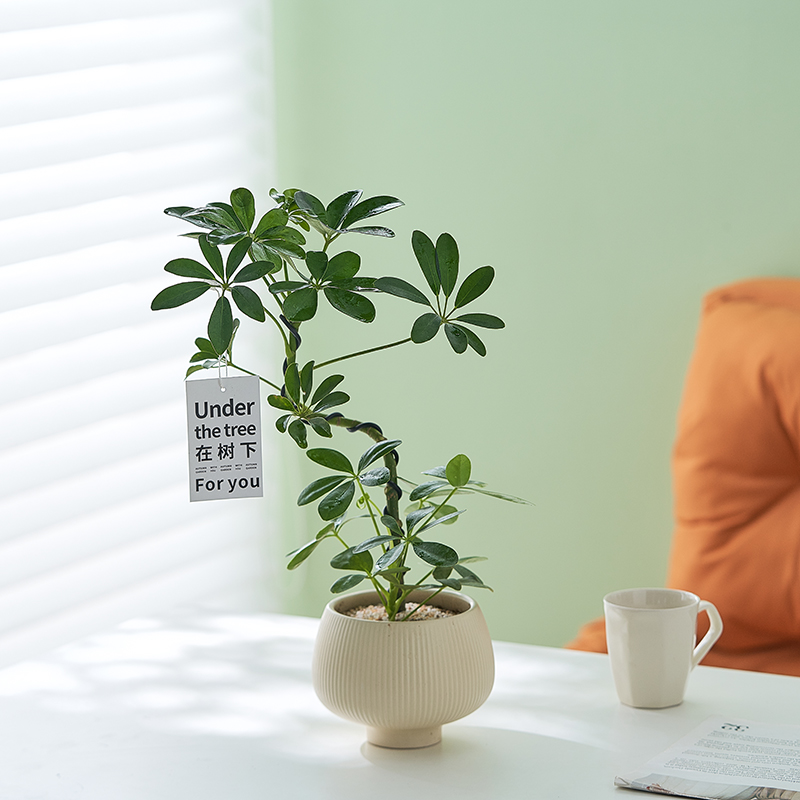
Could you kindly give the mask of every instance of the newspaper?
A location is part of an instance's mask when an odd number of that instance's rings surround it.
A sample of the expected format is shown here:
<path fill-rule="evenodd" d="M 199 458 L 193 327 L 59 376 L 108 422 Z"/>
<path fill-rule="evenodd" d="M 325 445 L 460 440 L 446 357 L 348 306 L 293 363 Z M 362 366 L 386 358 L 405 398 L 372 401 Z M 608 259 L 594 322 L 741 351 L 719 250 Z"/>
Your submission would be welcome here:
<path fill-rule="evenodd" d="M 800 725 L 777 725 L 716 716 L 710 718 L 657 757 L 653 758 L 634 774 L 615 778 L 616 786 L 663 794 L 708 800 L 800 800 Z"/>

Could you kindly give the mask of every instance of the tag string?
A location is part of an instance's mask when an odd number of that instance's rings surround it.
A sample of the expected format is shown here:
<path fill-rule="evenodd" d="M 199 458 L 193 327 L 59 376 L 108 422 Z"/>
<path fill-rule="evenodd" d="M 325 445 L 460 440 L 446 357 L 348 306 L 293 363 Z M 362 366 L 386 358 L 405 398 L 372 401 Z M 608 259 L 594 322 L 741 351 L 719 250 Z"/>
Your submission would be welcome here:
<path fill-rule="evenodd" d="M 227 380 L 228 376 L 228 365 L 227 360 L 223 356 L 218 363 L 218 382 L 219 388 L 221 392 L 225 392 L 226 389 L 222 382 L 223 378 L 222 371 L 224 362 L 225 374 L 224 376 Z"/>

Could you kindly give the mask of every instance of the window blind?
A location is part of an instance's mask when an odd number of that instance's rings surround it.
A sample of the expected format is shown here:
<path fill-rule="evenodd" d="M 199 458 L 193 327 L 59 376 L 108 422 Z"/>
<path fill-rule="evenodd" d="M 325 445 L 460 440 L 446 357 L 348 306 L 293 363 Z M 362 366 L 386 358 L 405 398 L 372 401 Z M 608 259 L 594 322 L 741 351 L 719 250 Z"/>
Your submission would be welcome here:
<path fill-rule="evenodd" d="M 7 663 L 118 620 L 186 600 L 226 596 L 233 602 L 270 603 L 261 590 L 269 557 L 269 531 L 258 500 L 188 504 L 186 433 L 182 378 L 195 336 L 202 335 L 209 308 L 153 313 L 149 301 L 168 281 L 162 265 L 174 257 L 195 255 L 196 242 L 178 238 L 184 227 L 161 213 L 164 207 L 224 199 L 233 187 L 245 184 L 263 197 L 271 180 L 269 9 L 265 0 L 139 0 L 135 3 L 116 0 L 6 0 L 0 3 L 0 347 L 0 663 Z"/>

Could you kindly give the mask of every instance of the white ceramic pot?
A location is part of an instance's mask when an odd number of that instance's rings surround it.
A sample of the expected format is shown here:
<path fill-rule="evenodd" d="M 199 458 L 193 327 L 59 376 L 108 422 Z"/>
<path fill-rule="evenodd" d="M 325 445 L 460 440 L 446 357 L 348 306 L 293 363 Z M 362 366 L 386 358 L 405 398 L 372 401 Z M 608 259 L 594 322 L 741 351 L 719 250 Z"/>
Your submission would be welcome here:
<path fill-rule="evenodd" d="M 375 603 L 377 596 L 373 590 L 338 597 L 329 603 L 323 613 L 315 645 L 312 665 L 314 689 L 323 704 L 338 716 L 367 725 L 367 741 L 378 746 L 397 748 L 427 747 L 441 741 L 441 725 L 461 718 L 480 707 L 490 694 L 494 679 L 494 657 L 488 629 L 480 608 L 471 598 L 461 593 L 447 592 L 436 596 L 435 605 L 461 612 L 449 617 L 417 621 L 394 622 L 359 619 L 340 613 L 357 606 Z M 423 591 L 408 598 L 420 602 L 428 593 Z"/>

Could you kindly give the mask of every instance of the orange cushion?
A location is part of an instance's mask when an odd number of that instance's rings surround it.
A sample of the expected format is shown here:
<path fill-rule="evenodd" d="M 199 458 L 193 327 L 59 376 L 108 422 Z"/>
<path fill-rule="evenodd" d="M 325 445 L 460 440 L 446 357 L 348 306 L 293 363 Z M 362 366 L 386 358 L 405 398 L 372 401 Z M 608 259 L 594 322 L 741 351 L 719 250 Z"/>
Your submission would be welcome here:
<path fill-rule="evenodd" d="M 725 632 L 703 662 L 710 665 L 800 675 L 800 415 L 800 279 L 758 279 L 716 289 L 705 298 L 695 351 L 689 368 L 678 420 L 678 431 L 672 459 L 676 519 L 667 585 L 691 591 L 716 604 L 724 620 Z M 601 619 L 593 621 L 568 647 L 605 651 Z"/>

